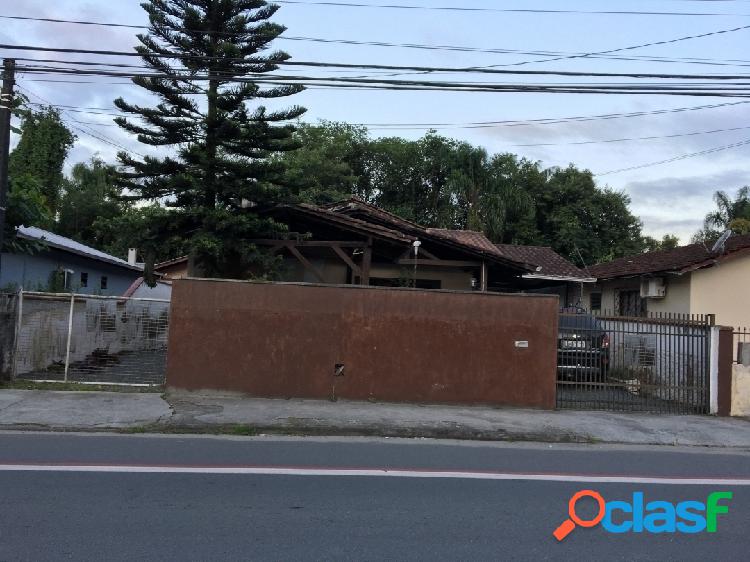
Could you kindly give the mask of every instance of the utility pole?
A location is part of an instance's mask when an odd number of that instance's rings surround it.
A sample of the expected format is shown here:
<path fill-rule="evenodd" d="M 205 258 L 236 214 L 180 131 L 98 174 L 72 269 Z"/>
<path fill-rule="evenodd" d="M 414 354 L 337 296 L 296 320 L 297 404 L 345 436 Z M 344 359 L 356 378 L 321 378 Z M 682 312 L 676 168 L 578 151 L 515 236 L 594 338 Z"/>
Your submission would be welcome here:
<path fill-rule="evenodd" d="M 11 120 L 13 97 L 13 89 L 15 82 L 15 59 L 4 59 L 3 65 L 2 88 L 0 96 L 0 272 L 2 269 L 1 260 L 8 196 L 8 188 L 9 184 L 8 171 L 10 144 Z"/>

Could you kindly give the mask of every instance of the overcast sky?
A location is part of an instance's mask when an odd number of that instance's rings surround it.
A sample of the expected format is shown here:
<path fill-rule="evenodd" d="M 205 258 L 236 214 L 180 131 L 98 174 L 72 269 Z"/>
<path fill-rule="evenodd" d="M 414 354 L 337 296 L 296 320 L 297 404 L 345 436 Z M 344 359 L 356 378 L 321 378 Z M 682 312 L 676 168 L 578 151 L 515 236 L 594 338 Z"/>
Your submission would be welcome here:
<path fill-rule="evenodd" d="M 651 1 L 619 0 L 540 0 L 514 1 L 472 0 L 458 3 L 445 0 L 364 0 L 360 3 L 411 5 L 629 11 L 702 12 L 733 14 L 722 16 L 686 16 L 457 12 L 305 5 L 284 3 L 274 19 L 288 27 L 288 36 L 536 51 L 591 53 L 750 25 L 750 1 L 655 0 Z M 482 128 L 446 127 L 439 132 L 483 146 L 490 152 L 513 152 L 549 166 L 564 166 L 571 162 L 598 173 L 660 161 L 750 139 L 750 103 L 726 107 L 630 118 L 547 125 Z M 313 89 L 289 99 L 308 108 L 305 121 L 339 120 L 357 123 L 453 123 L 550 118 L 658 110 L 724 103 L 741 100 L 708 97 L 548 94 L 357 91 Z M 633 211 L 643 220 L 646 233 L 656 236 L 674 232 L 686 243 L 713 206 L 711 195 L 717 189 L 733 191 L 750 182 L 750 145 L 702 156 L 597 178 L 599 184 L 630 193 Z M 343 45 L 280 40 L 275 45 L 289 52 L 295 60 L 435 66 L 479 66 L 508 64 L 546 57 Z M 136 43 L 135 30 L 4 20 L 0 26 L 1 43 L 129 51 Z M 23 0 L 0 0 L 0 14 L 141 24 L 148 22 L 137 0 Z M 112 100 L 121 95 L 130 101 L 145 101 L 140 89 L 105 78 L 91 78 L 87 84 L 38 83 L 38 77 L 20 75 L 19 86 L 54 104 L 81 107 L 112 107 Z M 625 55 L 736 60 L 749 59 L 750 29 L 629 51 Z M 528 64 L 520 68 L 620 72 L 628 71 L 682 73 L 746 73 L 750 60 L 731 66 L 583 59 Z M 149 151 L 110 123 L 110 116 L 68 112 L 63 118 L 77 128 L 78 140 L 69 162 L 83 161 L 96 153 L 112 163 L 118 149 L 81 131 L 81 126 L 141 154 Z M 749 129 L 655 140 L 593 144 L 566 144 L 586 141 L 683 134 L 745 127 Z M 391 131 L 372 128 L 373 135 L 421 136 L 427 128 Z M 525 82 L 543 82 L 551 80 L 523 76 Z M 521 147 L 516 145 L 542 143 L 556 146 Z M 62 55 L 36 54 L 35 58 L 56 58 Z M 86 60 L 85 55 L 70 55 L 77 60 Z M 31 55 L 5 50 L 3 54 Z"/>

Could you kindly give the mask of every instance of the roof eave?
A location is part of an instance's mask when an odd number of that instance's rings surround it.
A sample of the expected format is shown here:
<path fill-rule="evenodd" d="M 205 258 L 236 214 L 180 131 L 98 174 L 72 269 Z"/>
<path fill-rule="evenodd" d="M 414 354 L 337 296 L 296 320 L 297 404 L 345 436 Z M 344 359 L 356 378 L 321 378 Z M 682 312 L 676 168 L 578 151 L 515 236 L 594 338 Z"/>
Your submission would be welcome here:
<path fill-rule="evenodd" d="M 597 278 L 589 277 L 584 278 L 572 276 L 561 276 L 545 274 L 537 274 L 534 273 L 530 274 L 523 275 L 523 279 L 530 279 L 545 280 L 567 282 L 591 283 L 595 283 L 599 280 Z"/>
<path fill-rule="evenodd" d="M 113 259 L 108 259 L 104 257 L 94 255 L 84 252 L 59 244 L 50 241 L 42 237 L 41 239 L 18 232 L 17 236 L 26 240 L 41 242 L 52 248 L 89 259 L 96 261 L 142 273 L 143 273 L 143 268 Z"/>

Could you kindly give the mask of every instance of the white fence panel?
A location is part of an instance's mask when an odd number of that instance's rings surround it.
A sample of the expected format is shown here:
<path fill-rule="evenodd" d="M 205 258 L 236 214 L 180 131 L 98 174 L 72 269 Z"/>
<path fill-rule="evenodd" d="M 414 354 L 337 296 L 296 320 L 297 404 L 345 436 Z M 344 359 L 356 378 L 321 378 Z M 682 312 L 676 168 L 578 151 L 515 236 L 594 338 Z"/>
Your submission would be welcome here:
<path fill-rule="evenodd" d="M 14 370 L 15 377 L 36 380 L 54 380 L 124 384 L 164 384 L 169 321 L 169 301 L 146 299 L 36 293 L 22 293 L 16 347 Z"/>

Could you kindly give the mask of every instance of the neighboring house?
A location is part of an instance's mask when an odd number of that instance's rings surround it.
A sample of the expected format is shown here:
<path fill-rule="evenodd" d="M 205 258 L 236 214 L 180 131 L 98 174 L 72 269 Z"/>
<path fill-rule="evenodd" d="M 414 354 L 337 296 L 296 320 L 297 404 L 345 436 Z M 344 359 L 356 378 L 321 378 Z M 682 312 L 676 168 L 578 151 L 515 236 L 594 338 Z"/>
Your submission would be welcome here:
<path fill-rule="evenodd" d="M 173 280 L 187 277 L 188 271 L 188 259 L 186 255 L 178 258 L 163 262 L 155 265 L 155 271 L 162 275 L 164 280 Z"/>
<path fill-rule="evenodd" d="M 44 243 L 43 249 L 33 254 L 23 254 L 3 253 L 0 274 L 0 289 L 13 289 L 22 288 L 27 291 L 46 291 L 53 287 L 65 292 L 111 296 L 122 296 L 138 277 L 143 276 L 143 267 L 118 258 L 72 240 L 35 227 L 19 227 L 16 235 L 22 239 Z"/>
<path fill-rule="evenodd" d="M 718 324 L 738 327 L 750 324 L 750 235 L 732 236 L 715 251 L 709 246 L 699 243 L 664 251 L 651 252 L 619 259 L 590 268 L 591 274 L 598 279 L 597 284 L 586 289 L 584 303 L 587 308 L 623 316 L 641 316 L 647 313 L 715 314 Z"/>
<path fill-rule="evenodd" d="M 160 280 L 156 280 L 156 285 L 152 288 L 146 283 L 143 277 L 138 277 L 122 296 L 128 298 L 139 298 L 163 300 L 171 300 L 172 285 L 171 281 Z"/>
<path fill-rule="evenodd" d="M 266 214 L 289 226 L 289 231 L 283 239 L 255 240 L 256 245 L 268 247 L 283 257 L 281 280 L 285 281 L 382 286 L 415 286 L 419 288 L 471 291 L 540 292 L 560 294 L 562 306 L 577 304 L 580 299 L 581 284 L 595 281 L 548 248 L 496 246 L 480 232 L 425 228 L 353 197 L 345 201 L 323 207 L 308 205 L 284 205 L 268 210 Z M 156 271 L 172 279 L 186 276 L 188 268 L 187 257 L 156 265 Z"/>

